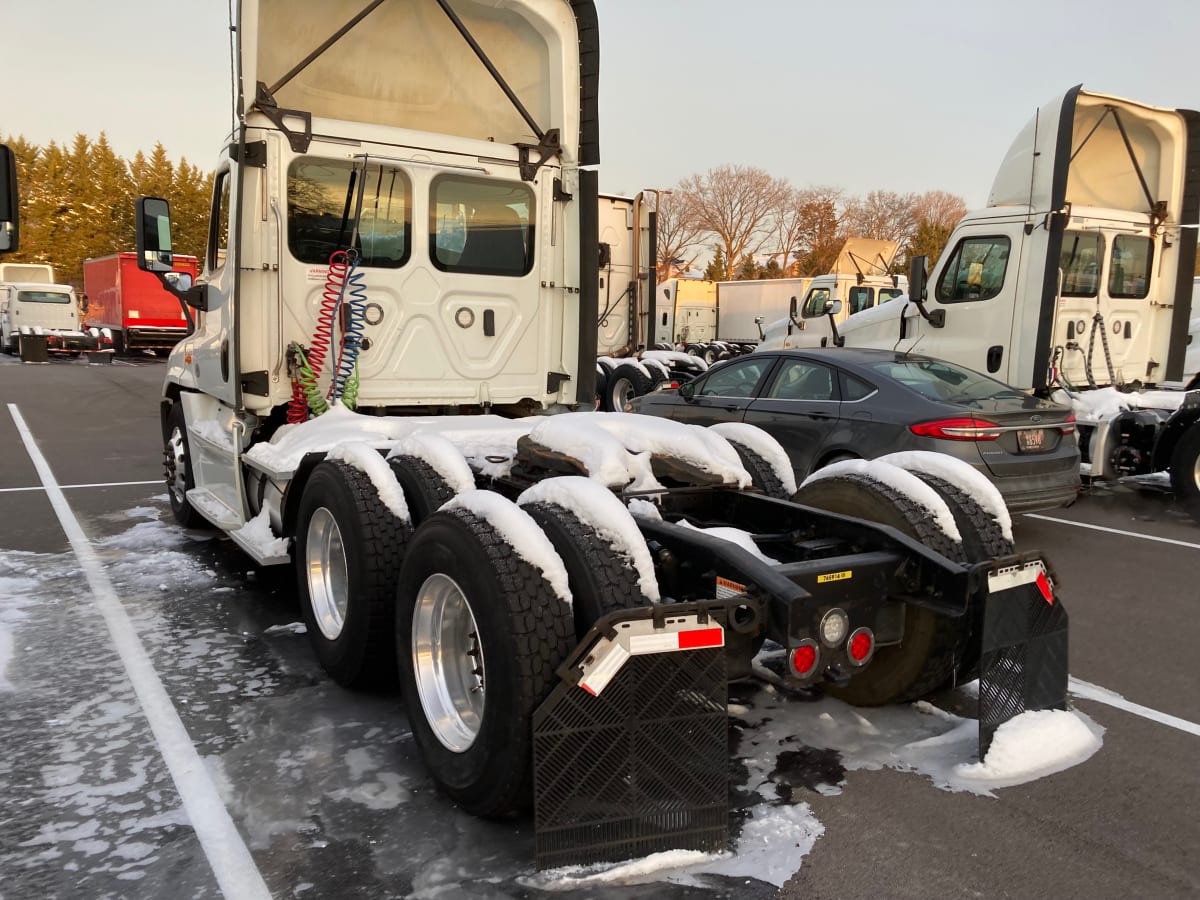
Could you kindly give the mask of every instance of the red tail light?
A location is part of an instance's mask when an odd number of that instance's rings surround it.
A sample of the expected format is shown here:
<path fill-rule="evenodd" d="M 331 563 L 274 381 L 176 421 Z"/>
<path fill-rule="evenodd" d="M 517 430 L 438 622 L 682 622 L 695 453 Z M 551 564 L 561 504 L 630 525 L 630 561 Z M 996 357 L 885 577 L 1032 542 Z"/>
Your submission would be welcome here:
<path fill-rule="evenodd" d="M 872 630 L 864 627 L 858 629 L 852 633 L 847 643 L 847 651 L 851 664 L 858 666 L 864 665 L 872 656 L 875 646 Z"/>
<path fill-rule="evenodd" d="M 1001 436 L 1000 426 L 988 420 L 972 417 L 942 419 L 910 425 L 910 431 L 920 436 L 959 441 L 994 441 Z"/>
<path fill-rule="evenodd" d="M 1057 427 L 1060 434 L 1067 435 L 1074 433 L 1076 430 L 1076 418 L 1074 414 L 1070 414 L 1064 423 Z"/>
<path fill-rule="evenodd" d="M 794 675 L 801 677 L 807 677 L 815 670 L 818 660 L 818 650 L 814 641 L 806 640 L 792 650 L 789 655 L 789 664 Z"/>

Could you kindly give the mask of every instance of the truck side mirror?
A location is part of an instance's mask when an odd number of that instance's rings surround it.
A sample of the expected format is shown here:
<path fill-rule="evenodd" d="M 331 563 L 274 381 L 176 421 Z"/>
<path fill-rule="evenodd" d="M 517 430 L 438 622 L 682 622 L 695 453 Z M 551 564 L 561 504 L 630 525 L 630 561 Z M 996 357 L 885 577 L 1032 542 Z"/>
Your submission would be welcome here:
<path fill-rule="evenodd" d="M 18 250 L 19 240 L 19 203 L 18 182 L 16 170 L 15 155 L 7 145 L 0 145 L 0 254 Z"/>
<path fill-rule="evenodd" d="M 152 272 L 169 272 L 173 270 L 173 256 L 169 204 L 165 199 L 144 197 L 136 200 L 136 235 L 137 261 L 139 269 Z"/>
<path fill-rule="evenodd" d="M 922 255 L 913 257 L 909 260 L 909 282 L 908 291 L 910 299 L 915 302 L 925 301 L 928 257 Z"/>
<path fill-rule="evenodd" d="M 840 347 L 844 346 L 845 339 L 839 333 L 835 317 L 842 311 L 842 301 L 839 299 L 829 299 L 825 301 L 824 308 L 825 314 L 828 316 L 835 346 Z"/>
<path fill-rule="evenodd" d="M 944 328 L 946 314 L 944 309 L 937 309 L 932 312 L 928 311 L 925 305 L 927 289 L 927 273 L 926 268 L 928 257 L 923 255 L 914 257 L 910 260 L 909 271 L 909 299 L 917 308 L 921 316 L 934 328 Z M 902 339 L 904 336 L 905 323 L 901 316 Z"/>
<path fill-rule="evenodd" d="M 826 315 L 834 316 L 840 313 L 843 307 L 842 301 L 839 299 L 830 299 L 825 302 L 824 311 Z"/>

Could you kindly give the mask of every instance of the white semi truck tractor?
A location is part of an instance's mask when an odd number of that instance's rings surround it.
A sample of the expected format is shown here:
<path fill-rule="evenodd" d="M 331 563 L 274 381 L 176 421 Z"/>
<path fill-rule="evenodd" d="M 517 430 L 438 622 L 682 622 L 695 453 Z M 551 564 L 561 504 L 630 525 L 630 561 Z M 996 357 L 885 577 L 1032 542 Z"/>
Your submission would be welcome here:
<path fill-rule="evenodd" d="M 902 300 L 852 315 L 837 329 L 844 345 L 913 349 L 984 371 L 1016 387 L 1073 400 L 1077 410 L 1082 452 L 1089 475 L 1101 479 L 1168 471 L 1180 502 L 1200 521 L 1200 386 L 1186 366 L 1200 207 L 1200 112 L 1156 107 L 1075 87 L 1042 106 L 1013 142 L 996 175 L 986 208 L 967 214 L 956 227 L 931 273 L 923 256 L 910 261 L 909 294 Z"/>
<path fill-rule="evenodd" d="M 179 523 L 220 528 L 261 565 L 293 565 L 306 628 L 324 670 L 346 687 L 400 681 L 415 740 L 437 784 L 467 811 L 494 817 L 534 804 L 539 865 L 605 859 L 683 846 L 719 848 L 727 838 L 725 686 L 770 640 L 782 679 L 798 688 L 821 685 L 855 704 L 913 700 L 957 679 L 981 677 L 981 741 L 1020 710 L 1065 705 L 1067 621 L 1048 564 L 1039 553 L 1014 554 L 1003 505 L 961 469 L 909 460 L 909 469 L 875 463 L 796 487 L 780 447 L 753 427 L 698 428 L 653 418 L 593 412 L 598 310 L 599 28 L 592 0 L 320 0 L 244 0 L 234 13 L 236 123 L 217 160 L 209 247 L 200 283 L 179 293 L 195 328 L 170 354 L 161 405 L 167 488 Z M 138 260 L 147 270 L 167 272 L 172 260 L 168 202 L 149 197 L 138 201 Z"/>

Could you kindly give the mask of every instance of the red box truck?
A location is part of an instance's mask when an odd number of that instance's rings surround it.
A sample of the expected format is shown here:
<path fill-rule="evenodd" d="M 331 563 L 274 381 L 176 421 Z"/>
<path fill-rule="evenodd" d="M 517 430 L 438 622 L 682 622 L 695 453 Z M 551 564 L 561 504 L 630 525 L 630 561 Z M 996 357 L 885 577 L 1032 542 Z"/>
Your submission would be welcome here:
<path fill-rule="evenodd" d="M 187 322 L 178 299 L 165 289 L 153 273 L 138 270 L 135 252 L 122 252 L 109 256 L 86 260 L 83 265 L 85 300 L 83 322 L 86 327 L 99 329 L 102 341 L 109 338 L 117 356 L 138 349 L 168 350 L 187 334 Z M 174 271 L 166 277 L 179 277 L 181 289 L 195 282 L 198 274 L 197 257 L 175 254 Z"/>

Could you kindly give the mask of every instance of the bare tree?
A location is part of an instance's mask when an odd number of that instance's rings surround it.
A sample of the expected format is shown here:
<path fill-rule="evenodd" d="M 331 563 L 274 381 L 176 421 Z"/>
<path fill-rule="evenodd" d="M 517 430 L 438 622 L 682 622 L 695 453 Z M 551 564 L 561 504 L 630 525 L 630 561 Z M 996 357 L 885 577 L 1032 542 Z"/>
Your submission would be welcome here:
<path fill-rule="evenodd" d="M 686 177 L 676 189 L 693 210 L 697 227 L 710 234 L 722 245 L 726 264 L 726 278 L 732 279 L 740 262 L 746 255 L 758 252 L 770 237 L 772 217 L 780 208 L 780 198 L 787 189 L 787 183 L 756 167 L 736 165 L 726 165 L 710 169 L 707 173 Z"/>
<path fill-rule="evenodd" d="M 968 211 L 965 201 L 959 196 L 940 190 L 932 190 L 916 197 L 913 204 L 913 214 L 918 222 L 927 222 L 935 226 L 953 228 Z"/>
<path fill-rule="evenodd" d="M 660 282 L 669 278 L 679 269 L 686 270 L 692 268 L 698 256 L 696 249 L 703 232 L 688 201 L 688 195 L 678 187 L 671 191 L 658 192 L 657 218 L 656 280 Z"/>
<path fill-rule="evenodd" d="M 813 186 L 796 192 L 796 216 L 799 227 L 797 233 L 797 263 L 795 269 L 797 275 L 804 276 L 824 274 L 830 271 L 845 240 L 845 232 L 842 220 L 843 193 L 840 189 L 829 186 Z"/>
<path fill-rule="evenodd" d="M 857 198 L 847 205 L 845 216 L 846 232 L 852 236 L 894 241 L 903 246 L 910 243 L 916 232 L 918 221 L 915 211 L 917 196 L 911 193 L 903 194 L 889 191 L 875 190 L 867 194 L 865 198 Z"/>

